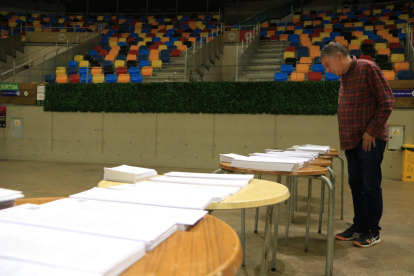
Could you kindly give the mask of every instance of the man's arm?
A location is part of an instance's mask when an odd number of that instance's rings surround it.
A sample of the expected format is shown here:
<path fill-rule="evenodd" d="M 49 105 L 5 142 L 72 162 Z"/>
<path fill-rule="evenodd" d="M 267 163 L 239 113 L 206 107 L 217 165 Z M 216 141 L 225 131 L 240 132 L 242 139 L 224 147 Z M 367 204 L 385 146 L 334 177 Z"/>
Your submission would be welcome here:
<path fill-rule="evenodd" d="M 363 149 L 370 151 L 372 143 L 375 148 L 375 138 L 380 136 L 393 109 L 394 103 L 394 97 L 391 89 L 388 82 L 379 67 L 375 66 L 370 66 L 366 69 L 370 70 L 368 82 L 371 88 L 372 93 L 377 103 L 377 107 L 375 111 L 374 115 L 371 120 L 367 127 L 363 136 Z"/>

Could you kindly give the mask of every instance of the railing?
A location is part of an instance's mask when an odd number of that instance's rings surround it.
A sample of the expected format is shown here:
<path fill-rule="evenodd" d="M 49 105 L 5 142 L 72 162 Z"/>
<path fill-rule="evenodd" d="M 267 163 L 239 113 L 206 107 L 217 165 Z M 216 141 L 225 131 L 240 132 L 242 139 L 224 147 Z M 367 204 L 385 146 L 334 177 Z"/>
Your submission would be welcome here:
<path fill-rule="evenodd" d="M 217 25 L 216 32 L 216 37 L 213 36 L 213 39 L 209 42 L 202 38 L 196 44 L 195 42 L 191 49 L 186 51 L 185 62 L 185 74 L 184 78 L 188 77 L 189 81 L 196 82 L 198 78 L 198 74 L 202 78 L 204 75 L 204 69 L 210 69 L 210 63 L 215 64 L 215 59 L 221 57 L 219 52 L 223 53 L 222 34 L 218 31 L 223 28 L 220 25 L 220 29 Z M 213 35 L 213 29 L 211 33 Z"/>
<path fill-rule="evenodd" d="M 258 23 L 255 28 L 251 31 L 251 34 L 250 39 L 246 39 L 246 44 L 242 39 L 241 47 L 239 47 L 239 43 L 237 44 L 236 49 L 236 72 L 234 80 L 237 82 L 239 77 L 243 75 L 243 71 L 247 68 L 258 48 L 260 39 L 260 26 Z"/>
<path fill-rule="evenodd" d="M 413 42 L 414 36 L 413 32 L 410 27 L 410 23 L 408 22 L 407 21 L 406 29 L 406 33 L 405 50 L 407 59 L 409 63 L 409 69 L 412 70 L 413 70 L 414 66 L 414 51 Z"/>
<path fill-rule="evenodd" d="M 13 68 L 5 72 L 0 75 L 0 82 L 10 81 L 17 82 L 35 82 L 42 83 L 44 74 L 54 74 L 57 66 L 67 67 L 67 61 L 73 60 L 75 55 L 80 54 L 84 54 L 95 46 L 100 44 L 101 38 L 96 32 L 94 36 L 85 37 L 82 39 L 78 38 L 71 42 L 68 39 L 66 45 L 52 50 L 45 54 L 35 57 L 29 56 L 29 60 L 18 65 L 16 65 L 16 59 L 13 63 Z M 69 49 L 70 46 L 77 46 L 79 47 Z M 66 50 L 63 53 L 62 50 Z"/>

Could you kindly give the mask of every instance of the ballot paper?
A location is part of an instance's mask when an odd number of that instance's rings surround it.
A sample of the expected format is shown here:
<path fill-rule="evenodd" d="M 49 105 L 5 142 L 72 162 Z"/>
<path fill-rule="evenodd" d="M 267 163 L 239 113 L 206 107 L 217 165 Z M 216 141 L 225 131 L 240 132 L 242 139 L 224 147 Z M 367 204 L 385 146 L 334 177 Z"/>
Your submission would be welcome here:
<path fill-rule="evenodd" d="M 172 196 L 175 194 L 188 194 L 189 196 L 193 195 L 209 195 L 212 197 L 212 201 L 220 202 L 232 195 L 236 194 L 240 189 L 239 187 L 228 187 L 212 186 L 196 185 L 180 184 L 164 182 L 146 181 L 133 184 L 126 184 L 109 187 L 107 188 L 114 189 L 118 189 L 136 191 L 150 191 L 160 193 L 167 193 Z"/>
<path fill-rule="evenodd" d="M 231 166 L 233 167 L 250 169 L 259 170 L 265 170 L 278 171 L 289 172 L 297 170 L 301 168 L 305 165 L 304 162 L 299 162 L 295 160 L 284 158 L 276 159 L 278 158 L 270 158 L 258 156 L 251 156 L 249 157 L 237 158 L 232 161 Z"/>
<path fill-rule="evenodd" d="M 190 178 L 175 177 L 161 176 L 158 177 L 152 178 L 151 177 L 151 181 L 162 182 L 179 183 L 183 184 L 198 185 L 219 186 L 238 187 L 243 188 L 247 186 L 250 180 L 234 180 L 212 179 Z"/>
<path fill-rule="evenodd" d="M 219 154 L 220 156 L 220 162 L 229 163 L 231 163 L 234 158 L 243 156 L 244 155 L 240 155 L 231 153 L 229 154 Z"/>
<path fill-rule="evenodd" d="M 17 191 L 8 189 L 0 188 L 0 203 L 3 202 L 13 200 L 20 198 L 23 198 L 24 196 L 21 191 Z"/>
<path fill-rule="evenodd" d="M 56 276 L 54 275 L 63 276 L 74 276 L 72 275 L 81 276 L 96 276 L 103 275 L 100 273 L 85 272 L 68 268 L 57 267 L 49 265 L 36 263 L 20 260 L 6 258 L 0 257 L 0 276 Z"/>
<path fill-rule="evenodd" d="M 296 150 L 294 151 L 300 151 L 313 152 L 321 154 L 325 154 L 330 150 L 327 148 L 316 147 L 304 146 L 299 146 L 297 145 L 292 147 Z"/>
<path fill-rule="evenodd" d="M 57 200 L 48 203 L 42 204 L 42 206 L 52 208 L 58 207 L 61 208 L 69 208 L 84 211 L 99 211 L 105 213 L 111 213 L 118 214 L 118 213 L 135 216 L 151 216 L 160 220 L 166 219 L 174 221 L 180 231 L 184 231 L 190 226 L 194 225 L 203 217 L 208 213 L 206 211 L 178 208 L 172 208 L 148 205 L 124 203 L 104 201 L 69 198 Z M 127 186 L 127 185 L 131 186 L 135 184 L 125 184 L 115 187 Z"/>
<path fill-rule="evenodd" d="M 212 200 L 212 196 L 208 195 L 193 195 L 189 196 L 188 194 L 179 195 L 175 194 L 174 196 L 167 194 L 152 192 L 135 192 L 123 190 L 110 189 L 96 188 L 96 187 L 89 190 L 69 196 L 72 198 L 77 198 L 98 200 L 131 203 L 133 203 L 178 208 L 184 208 L 200 210 L 206 209 Z"/>
<path fill-rule="evenodd" d="M 117 167 L 111 168 L 104 168 L 104 180 L 115 181 L 120 182 L 135 183 L 141 181 L 150 179 L 152 177 L 157 176 L 157 172 L 155 170 L 151 169 L 136 167 L 126 165 L 122 165 Z"/>
<path fill-rule="evenodd" d="M 163 174 L 166 176 L 172 177 L 193 178 L 215 179 L 232 180 L 250 180 L 254 178 L 254 174 L 224 174 L 204 173 L 183 172 L 176 172 L 172 171 L 174 172 L 170 172 Z"/>
<path fill-rule="evenodd" d="M 314 159 L 310 157 L 306 158 L 305 157 L 293 156 L 288 156 L 271 154 L 263 153 L 254 153 L 249 156 L 258 156 L 262 157 L 273 158 L 277 160 L 284 159 L 288 159 L 296 161 L 299 163 L 302 163 L 303 161 L 304 166 L 310 165 L 308 164 L 314 160 Z"/>
<path fill-rule="evenodd" d="M 176 221 L 166 218 L 161 220 L 156 217 L 142 214 L 138 215 L 127 214 L 121 213 L 105 212 L 94 210 L 79 209 L 54 206 L 51 209 L 50 206 L 30 204 L 24 204 L 19 206 L 0 211 L 0 221 L 17 223 L 63 230 L 67 230 L 84 233 L 138 241 L 145 243 L 147 250 L 151 250 L 177 230 Z"/>
<path fill-rule="evenodd" d="M 28 262 L 36 264 L 74 271 L 71 275 L 88 275 L 92 273 L 96 275 L 110 276 L 119 274 L 131 265 L 141 259 L 145 254 L 145 244 L 139 241 L 115 238 L 98 235 L 87 234 L 78 232 L 29 225 L 17 223 L 4 222 L 0 221 L 0 258 L 7 259 L 12 259 L 21 262 Z M 0 265 L 0 274 L 4 273 L 3 267 Z M 14 274 L 6 274 L 9 276 Z"/>

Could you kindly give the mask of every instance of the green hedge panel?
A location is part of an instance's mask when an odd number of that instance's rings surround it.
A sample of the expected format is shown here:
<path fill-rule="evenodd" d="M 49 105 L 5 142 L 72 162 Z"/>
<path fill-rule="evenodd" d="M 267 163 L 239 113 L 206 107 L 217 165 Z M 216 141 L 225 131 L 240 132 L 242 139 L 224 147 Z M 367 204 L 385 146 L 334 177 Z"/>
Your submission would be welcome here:
<path fill-rule="evenodd" d="M 46 84 L 44 111 L 65 112 L 98 112 L 131 113 L 195 113 L 218 114 L 273 114 L 296 115 L 335 115 L 337 110 L 338 91 L 340 85 L 340 81 L 311 81 L 303 82 L 216 82 L 192 83 L 188 82 L 176 83 L 157 83 L 143 84 L 127 83 L 77 84 Z"/>

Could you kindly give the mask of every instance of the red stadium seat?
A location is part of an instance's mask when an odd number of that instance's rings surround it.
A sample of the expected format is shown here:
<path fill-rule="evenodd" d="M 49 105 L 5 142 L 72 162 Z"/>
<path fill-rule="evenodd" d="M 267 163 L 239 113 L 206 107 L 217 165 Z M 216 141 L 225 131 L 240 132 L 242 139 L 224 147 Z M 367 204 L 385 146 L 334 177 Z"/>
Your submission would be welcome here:
<path fill-rule="evenodd" d="M 120 74 L 127 74 L 127 67 L 117 67 L 116 69 L 116 73 L 119 77 Z"/>
<path fill-rule="evenodd" d="M 71 74 L 69 77 L 69 82 L 72 83 L 79 83 L 80 79 L 80 75 L 76 74 Z"/>
<path fill-rule="evenodd" d="M 292 46 L 287 47 L 285 48 L 285 52 L 295 52 L 296 50 L 296 48 Z"/>
<path fill-rule="evenodd" d="M 372 56 L 370 55 L 362 55 L 358 58 L 361 59 L 368 60 L 372 61 Z"/>
<path fill-rule="evenodd" d="M 309 72 L 308 75 L 308 81 L 321 81 L 321 73 L 319 72 Z"/>
<path fill-rule="evenodd" d="M 279 40 L 279 36 L 277 35 L 273 35 L 270 37 L 270 41 L 278 41 Z"/>
<path fill-rule="evenodd" d="M 176 49 L 173 49 L 171 52 L 171 57 L 180 57 L 181 51 Z"/>

